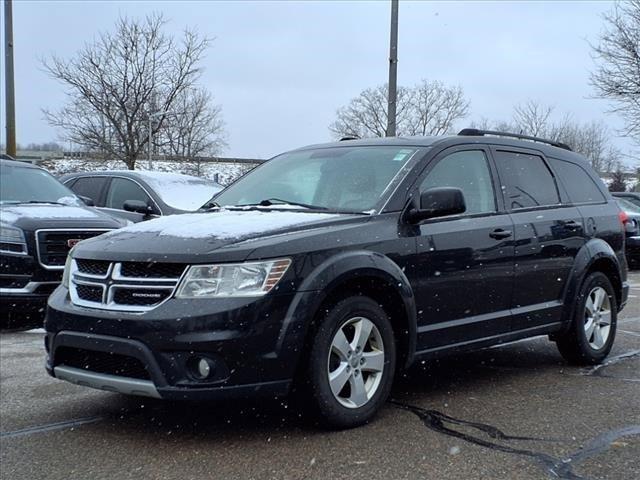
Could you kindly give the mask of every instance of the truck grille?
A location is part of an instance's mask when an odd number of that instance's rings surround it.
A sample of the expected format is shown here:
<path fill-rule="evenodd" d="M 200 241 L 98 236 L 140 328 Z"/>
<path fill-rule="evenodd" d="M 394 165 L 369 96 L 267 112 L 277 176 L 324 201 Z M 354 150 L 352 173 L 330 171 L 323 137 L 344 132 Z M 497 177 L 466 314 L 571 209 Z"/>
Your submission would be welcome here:
<path fill-rule="evenodd" d="M 61 347 L 56 350 L 55 357 L 55 362 L 56 366 L 61 365 L 77 368 L 93 372 L 112 375 L 146 380 L 150 380 L 150 376 L 146 368 L 142 362 L 136 358 L 124 355 L 98 351 L 88 350 L 70 347 Z"/>
<path fill-rule="evenodd" d="M 132 262 L 114 262 L 80 259 L 74 259 L 71 264 L 70 281 L 70 294 L 72 302 L 77 305 L 91 308 L 135 312 L 144 312 L 152 309 L 171 297 L 186 267 L 184 264 Z"/>
<path fill-rule="evenodd" d="M 81 240 L 88 239 L 109 231 L 109 229 L 100 229 L 93 230 L 81 229 L 75 230 L 71 229 L 57 230 L 48 229 L 36 231 L 36 235 L 38 258 L 41 265 L 46 269 L 52 270 L 59 269 L 63 269 L 66 259 L 68 253 L 75 243 Z"/>

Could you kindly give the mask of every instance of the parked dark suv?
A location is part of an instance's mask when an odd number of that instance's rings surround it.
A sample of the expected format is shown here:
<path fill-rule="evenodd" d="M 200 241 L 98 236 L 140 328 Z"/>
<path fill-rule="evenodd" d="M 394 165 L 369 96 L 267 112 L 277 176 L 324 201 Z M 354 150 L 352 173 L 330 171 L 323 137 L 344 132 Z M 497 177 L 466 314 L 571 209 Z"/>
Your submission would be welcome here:
<path fill-rule="evenodd" d="M 69 254 L 63 285 L 50 298 L 46 324 L 49 374 L 61 379 L 101 389 L 168 399 L 205 399 L 234 396 L 287 395 L 294 384 L 321 419 L 333 427 L 349 427 L 368 421 L 387 399 L 395 372 L 417 361 L 541 334 L 548 335 L 571 363 L 594 364 L 604 360 L 614 342 L 617 314 L 625 304 L 628 292 L 621 211 L 584 159 L 561 145 L 527 141 L 466 129 L 457 136 L 355 140 L 305 147 L 273 158 L 220 193 L 210 211 L 163 218 L 139 224 L 81 243 Z"/>
<path fill-rule="evenodd" d="M 67 254 L 73 245 L 81 240 L 121 227 L 124 223 L 87 207 L 81 200 L 46 171 L 30 164 L 2 159 L 0 166 L 0 328 L 28 328 L 43 325 L 47 297 L 60 283 Z"/>

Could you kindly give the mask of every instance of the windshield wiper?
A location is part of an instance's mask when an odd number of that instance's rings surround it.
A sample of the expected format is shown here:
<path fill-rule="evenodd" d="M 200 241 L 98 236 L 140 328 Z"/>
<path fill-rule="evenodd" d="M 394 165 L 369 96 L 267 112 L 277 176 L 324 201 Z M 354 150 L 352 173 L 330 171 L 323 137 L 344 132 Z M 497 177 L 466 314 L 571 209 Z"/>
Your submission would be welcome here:
<path fill-rule="evenodd" d="M 225 206 L 225 208 L 233 208 L 240 209 L 266 207 L 281 205 L 299 206 L 310 210 L 319 211 L 326 211 L 331 213 L 346 214 L 369 215 L 370 212 L 357 211 L 333 208 L 291 201 L 275 198 L 268 198 L 270 199 L 265 199 L 257 203 L 245 204 L 241 204 L 230 206 Z"/>
<path fill-rule="evenodd" d="M 281 198 L 268 198 L 261 201 L 254 205 L 267 207 L 277 205 L 286 205 L 297 206 L 313 210 L 328 210 L 328 208 L 326 207 L 309 204 L 304 203 L 280 199 Z"/>
<path fill-rule="evenodd" d="M 40 200 L 30 200 L 28 201 L 21 201 L 17 203 L 22 204 L 46 204 L 61 205 L 70 206 L 67 204 L 63 203 L 54 201 Z"/>

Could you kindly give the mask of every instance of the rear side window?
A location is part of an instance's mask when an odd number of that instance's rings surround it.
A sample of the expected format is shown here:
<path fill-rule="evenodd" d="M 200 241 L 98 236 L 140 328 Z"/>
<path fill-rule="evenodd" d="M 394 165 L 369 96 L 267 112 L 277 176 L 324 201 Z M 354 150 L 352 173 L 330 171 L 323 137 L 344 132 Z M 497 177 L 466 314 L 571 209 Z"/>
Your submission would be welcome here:
<path fill-rule="evenodd" d="M 570 200 L 574 203 L 602 202 L 606 200 L 604 196 L 594 181 L 582 167 L 576 164 L 556 159 L 550 159 L 552 166 L 561 180 L 568 193 Z"/>
<path fill-rule="evenodd" d="M 78 179 L 72 184 L 71 189 L 78 195 L 84 196 L 92 199 L 97 206 L 102 206 L 98 205 L 100 194 L 105 184 L 108 179 L 105 177 L 83 177 Z"/>
<path fill-rule="evenodd" d="M 516 209 L 560 204 L 560 200 L 556 184 L 552 174 L 541 156 L 505 151 L 495 151 L 495 158 L 500 174 L 503 192 L 507 208 Z"/>

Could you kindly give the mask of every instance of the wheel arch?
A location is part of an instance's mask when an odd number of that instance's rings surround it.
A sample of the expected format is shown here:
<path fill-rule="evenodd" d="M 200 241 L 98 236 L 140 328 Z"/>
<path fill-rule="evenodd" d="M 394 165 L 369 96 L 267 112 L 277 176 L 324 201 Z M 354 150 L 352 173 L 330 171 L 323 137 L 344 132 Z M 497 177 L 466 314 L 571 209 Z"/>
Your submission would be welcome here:
<path fill-rule="evenodd" d="M 568 329 L 575 312 L 575 303 L 573 300 L 579 292 L 586 278 L 593 272 L 601 272 L 605 274 L 610 281 L 615 291 L 617 308 L 621 308 L 623 292 L 623 280 L 621 271 L 622 267 L 615 253 L 609 244 L 600 239 L 592 239 L 580 249 L 576 257 L 572 271 L 572 275 L 565 289 L 563 298 L 564 304 L 570 307 L 565 309 L 563 316 L 564 330 Z"/>
<path fill-rule="evenodd" d="M 359 294 L 371 297 L 381 305 L 389 317 L 395 334 L 399 358 L 398 365 L 405 367 L 412 363 L 415 353 L 417 319 L 414 295 L 408 280 L 401 268 L 387 256 L 372 251 L 354 251 L 341 254 L 328 259 L 312 271 L 303 282 L 290 306 L 279 334 L 278 347 L 279 352 L 291 345 L 303 346 L 307 343 L 316 325 L 321 311 L 346 296 Z M 300 358 L 300 348 L 295 354 L 295 365 Z"/>

